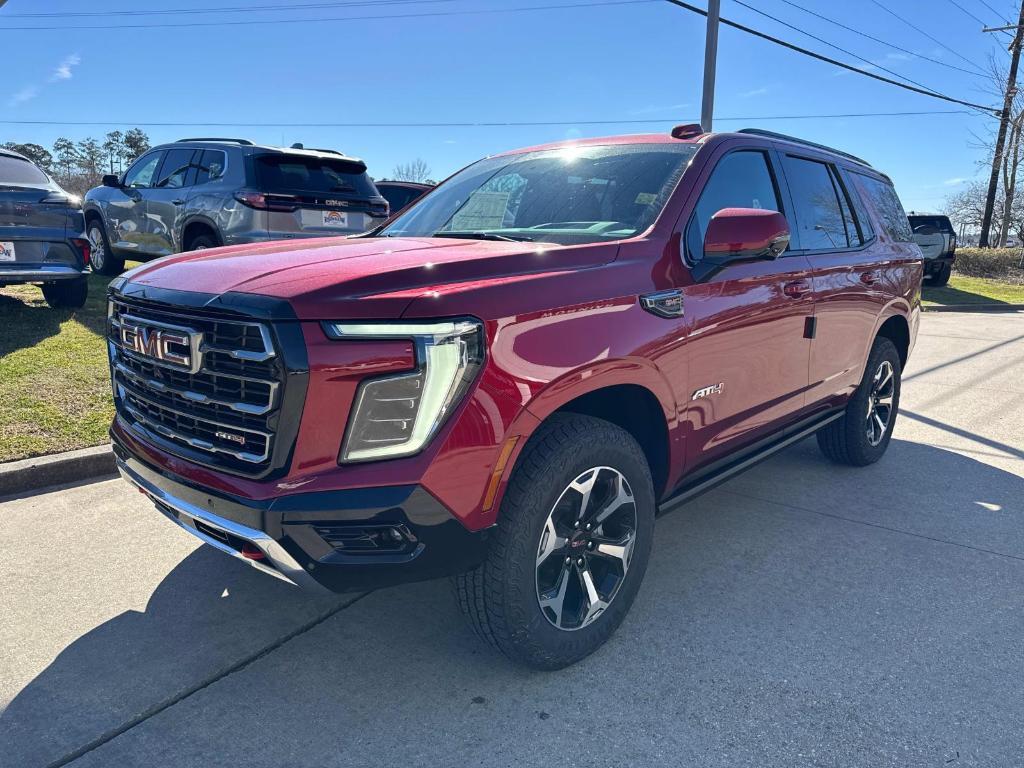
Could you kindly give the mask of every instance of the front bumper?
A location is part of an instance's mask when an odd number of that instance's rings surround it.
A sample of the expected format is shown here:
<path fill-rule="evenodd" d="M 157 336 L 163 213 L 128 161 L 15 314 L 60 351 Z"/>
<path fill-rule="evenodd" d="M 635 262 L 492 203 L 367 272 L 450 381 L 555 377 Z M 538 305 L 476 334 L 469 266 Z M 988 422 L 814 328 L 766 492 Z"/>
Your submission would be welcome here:
<path fill-rule="evenodd" d="M 477 567 L 486 556 L 489 531 L 470 532 L 434 496 L 418 485 L 392 486 L 294 494 L 261 501 L 249 500 L 213 492 L 144 463 L 112 435 L 118 468 L 122 476 L 154 502 L 159 511 L 200 540 L 279 579 L 316 592 L 361 591 L 455 574 Z"/>

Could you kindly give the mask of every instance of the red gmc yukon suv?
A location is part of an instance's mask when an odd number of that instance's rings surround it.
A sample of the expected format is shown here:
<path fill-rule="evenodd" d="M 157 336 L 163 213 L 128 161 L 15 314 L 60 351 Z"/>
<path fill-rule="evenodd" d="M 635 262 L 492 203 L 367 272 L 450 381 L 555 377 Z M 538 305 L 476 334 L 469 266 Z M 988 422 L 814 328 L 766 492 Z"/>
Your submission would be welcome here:
<path fill-rule="evenodd" d="M 121 473 L 186 531 L 272 575 L 307 588 L 347 591 L 452 575 L 458 600 L 478 634 L 516 661 L 545 669 L 570 665 L 599 647 L 623 620 L 637 593 L 651 553 L 655 517 L 812 432 L 829 460 L 862 466 L 878 460 L 888 447 L 899 403 L 901 371 L 913 346 L 919 318 L 922 258 L 890 179 L 855 156 L 759 129 L 711 135 L 683 125 L 670 133 L 575 141 L 495 155 L 464 168 L 392 221 L 366 236 L 234 246 L 168 257 L 128 272 L 110 285 L 108 339 L 117 415 L 111 433 Z"/>

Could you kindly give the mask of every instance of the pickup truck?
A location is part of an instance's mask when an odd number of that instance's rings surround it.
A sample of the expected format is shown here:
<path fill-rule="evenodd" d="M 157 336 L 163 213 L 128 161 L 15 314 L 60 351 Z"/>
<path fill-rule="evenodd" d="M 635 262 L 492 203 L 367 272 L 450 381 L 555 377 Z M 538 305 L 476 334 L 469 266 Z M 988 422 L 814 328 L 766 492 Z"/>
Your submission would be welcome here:
<path fill-rule="evenodd" d="M 459 604 L 479 636 L 516 662 L 544 669 L 563 668 L 596 650 L 621 623 L 638 593 L 654 542 L 654 519 L 774 452 L 813 434 L 828 460 L 859 467 L 880 460 L 890 442 L 899 406 L 901 372 L 914 345 L 920 313 L 922 257 L 890 179 L 857 157 L 816 144 L 758 130 L 705 135 L 697 126 L 678 126 L 671 133 L 569 141 L 490 156 L 463 169 L 382 227 L 365 236 L 241 245 L 175 255 L 130 271 L 111 283 L 107 335 L 117 416 L 110 431 L 120 472 L 188 533 L 274 577 L 314 590 L 347 592 L 451 575 Z"/>

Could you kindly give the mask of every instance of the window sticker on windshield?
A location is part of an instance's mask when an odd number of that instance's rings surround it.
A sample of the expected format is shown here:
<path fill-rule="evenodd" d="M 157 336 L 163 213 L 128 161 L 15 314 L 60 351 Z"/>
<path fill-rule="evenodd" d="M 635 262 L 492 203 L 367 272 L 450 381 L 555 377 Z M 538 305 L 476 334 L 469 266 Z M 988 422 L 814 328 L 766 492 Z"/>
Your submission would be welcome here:
<path fill-rule="evenodd" d="M 655 193 L 650 193 L 642 192 L 637 194 L 635 201 L 636 204 L 641 205 L 650 205 L 655 203 L 657 196 Z"/>
<path fill-rule="evenodd" d="M 509 192 L 485 192 L 477 191 L 472 193 L 467 201 L 452 218 L 451 222 L 452 230 L 459 231 L 475 231 L 499 228 L 503 227 L 503 222 L 509 199 Z"/>
<path fill-rule="evenodd" d="M 752 201 L 752 208 L 757 209 L 762 209 L 762 206 L 760 201 L 759 198 L 754 198 Z"/>

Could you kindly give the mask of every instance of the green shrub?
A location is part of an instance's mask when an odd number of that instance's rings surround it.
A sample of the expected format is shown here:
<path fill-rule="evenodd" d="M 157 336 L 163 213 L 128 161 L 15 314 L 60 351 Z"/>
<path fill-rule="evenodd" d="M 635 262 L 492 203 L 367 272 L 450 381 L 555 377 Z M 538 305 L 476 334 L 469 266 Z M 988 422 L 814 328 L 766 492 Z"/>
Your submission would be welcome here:
<path fill-rule="evenodd" d="M 990 249 L 970 248 L 957 248 L 955 257 L 954 272 L 967 276 L 994 279 L 1020 284 L 1024 284 L 1024 271 L 1020 267 L 1022 250 L 1014 248 Z"/>

